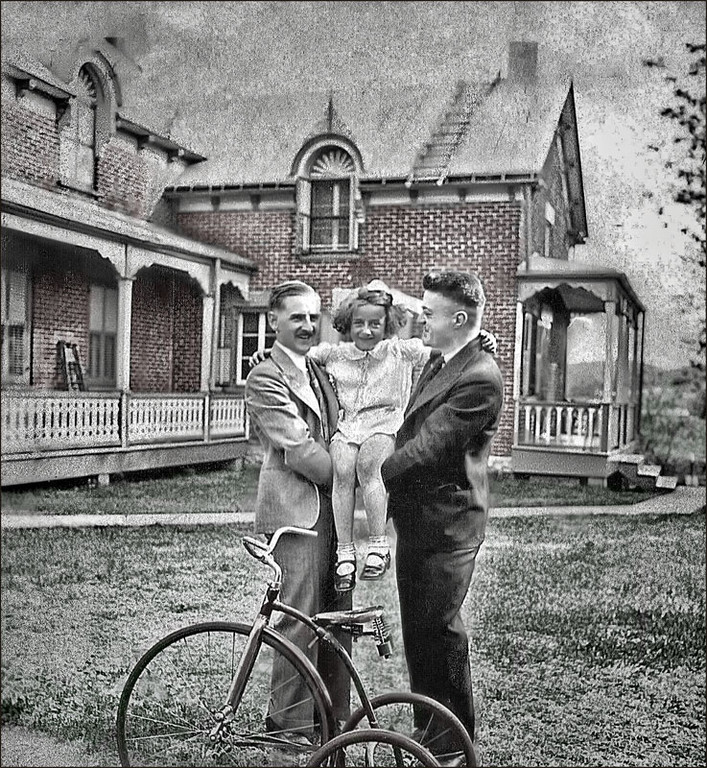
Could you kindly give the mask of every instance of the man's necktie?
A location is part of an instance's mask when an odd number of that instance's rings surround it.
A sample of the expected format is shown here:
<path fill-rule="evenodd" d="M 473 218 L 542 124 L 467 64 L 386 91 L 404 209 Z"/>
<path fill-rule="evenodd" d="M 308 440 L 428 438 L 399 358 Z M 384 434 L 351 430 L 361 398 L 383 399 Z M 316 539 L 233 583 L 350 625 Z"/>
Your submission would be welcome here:
<path fill-rule="evenodd" d="M 329 416 L 327 406 L 327 402 L 322 390 L 321 385 L 314 370 L 313 362 L 306 358 L 306 365 L 310 383 L 319 404 L 321 415 L 322 436 L 327 443 L 330 441 L 331 436 L 330 431 Z"/>
<path fill-rule="evenodd" d="M 420 395 L 424 389 L 436 374 L 440 371 L 444 364 L 444 356 L 440 354 L 433 358 L 431 357 L 426 367 L 422 372 L 419 379 L 415 390 L 409 401 L 408 410 L 410 406 Z"/>

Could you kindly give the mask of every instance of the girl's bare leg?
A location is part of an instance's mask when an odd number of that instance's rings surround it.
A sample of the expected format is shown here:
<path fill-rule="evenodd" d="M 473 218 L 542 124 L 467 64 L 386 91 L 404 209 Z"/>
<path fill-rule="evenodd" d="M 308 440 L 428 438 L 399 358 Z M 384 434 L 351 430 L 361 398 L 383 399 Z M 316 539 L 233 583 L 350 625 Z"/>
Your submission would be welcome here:
<path fill-rule="evenodd" d="M 357 473 L 362 490 L 363 499 L 368 523 L 369 533 L 368 552 L 362 578 L 381 578 L 389 566 L 389 543 L 385 533 L 386 519 L 387 493 L 381 475 L 382 462 L 394 451 L 394 439 L 391 435 L 376 434 L 367 439 L 360 447 L 357 464 Z"/>
<path fill-rule="evenodd" d="M 336 531 L 339 543 L 353 543 L 353 525 L 355 498 L 356 464 L 359 452 L 359 446 L 334 439 L 330 446 L 330 454 L 332 459 L 333 473 L 332 504 Z"/>
<path fill-rule="evenodd" d="M 356 555 L 353 539 L 353 524 L 355 501 L 356 464 L 359 451 L 358 446 L 334 439 L 330 446 L 333 470 L 332 506 L 337 536 L 337 561 L 335 585 L 338 592 L 350 591 L 355 586 Z"/>

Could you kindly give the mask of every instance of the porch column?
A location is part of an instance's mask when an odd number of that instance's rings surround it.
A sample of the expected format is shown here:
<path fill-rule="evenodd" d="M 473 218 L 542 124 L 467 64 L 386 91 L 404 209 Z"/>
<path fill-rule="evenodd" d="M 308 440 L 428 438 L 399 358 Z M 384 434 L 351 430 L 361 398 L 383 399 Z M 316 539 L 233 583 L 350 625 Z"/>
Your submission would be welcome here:
<path fill-rule="evenodd" d="M 219 364 L 218 353 L 218 347 L 220 331 L 221 295 L 221 260 L 217 258 L 214 265 L 213 280 L 214 301 L 213 304 L 213 329 L 211 343 L 211 362 L 208 387 L 210 391 L 214 390 L 218 377 L 218 368 Z"/>
<path fill-rule="evenodd" d="M 214 325 L 214 298 L 213 294 L 206 294 L 203 298 L 202 329 L 201 362 L 201 367 L 200 390 L 203 392 L 208 392 L 212 360 L 212 349 Z"/>
<path fill-rule="evenodd" d="M 522 302 L 518 301 L 516 307 L 515 341 L 514 350 L 513 373 L 513 390 L 514 412 L 513 445 L 516 445 L 518 441 L 519 421 L 519 403 L 521 395 L 521 373 L 524 341 L 523 337 L 524 329 L 524 306 Z"/>
<path fill-rule="evenodd" d="M 617 362 L 618 366 L 617 377 L 617 397 L 619 402 L 626 403 L 629 401 L 629 394 L 628 390 L 629 374 L 628 366 L 629 352 L 628 344 L 629 340 L 628 325 L 628 318 L 623 310 L 618 318 L 619 322 L 618 333 L 618 347 Z"/>
<path fill-rule="evenodd" d="M 643 379 L 645 328 L 645 312 L 639 312 L 637 316 L 636 341 L 637 351 L 635 356 L 637 367 L 636 428 L 636 430 L 640 435 L 642 411 L 643 391 Z"/>
<path fill-rule="evenodd" d="M 134 277 L 118 277 L 118 307 L 116 353 L 116 385 L 118 390 L 122 392 L 129 392 L 130 384 L 131 332 L 132 300 L 132 293 Z"/>
<path fill-rule="evenodd" d="M 608 403 L 612 402 L 612 381 L 614 377 L 614 370 L 615 362 L 613 354 L 613 328 L 615 320 L 616 301 L 606 301 L 604 304 L 606 319 L 606 335 L 605 358 L 604 372 L 603 395 L 603 402 Z"/>

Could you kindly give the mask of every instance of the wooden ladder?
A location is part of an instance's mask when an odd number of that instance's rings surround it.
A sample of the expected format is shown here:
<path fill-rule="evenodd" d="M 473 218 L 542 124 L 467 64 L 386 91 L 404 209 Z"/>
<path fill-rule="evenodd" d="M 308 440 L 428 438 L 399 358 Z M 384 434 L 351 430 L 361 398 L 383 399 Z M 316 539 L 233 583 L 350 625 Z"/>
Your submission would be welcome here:
<path fill-rule="evenodd" d="M 64 377 L 65 384 L 68 391 L 85 391 L 85 387 L 81 365 L 76 344 L 62 341 L 59 341 L 57 346 Z"/>

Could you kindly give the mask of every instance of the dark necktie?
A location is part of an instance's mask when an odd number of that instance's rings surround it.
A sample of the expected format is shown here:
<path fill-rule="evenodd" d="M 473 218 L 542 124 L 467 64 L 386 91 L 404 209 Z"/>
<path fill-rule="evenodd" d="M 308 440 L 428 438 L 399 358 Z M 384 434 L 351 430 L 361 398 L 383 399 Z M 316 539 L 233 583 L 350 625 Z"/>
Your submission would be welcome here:
<path fill-rule="evenodd" d="M 312 361 L 306 357 L 306 366 L 311 386 L 319 405 L 321 414 L 321 421 L 322 435 L 325 441 L 329 443 L 331 436 L 330 432 L 329 417 L 327 407 L 327 402 L 322 390 L 320 382 L 316 375 Z"/>
<path fill-rule="evenodd" d="M 436 374 L 440 371 L 444 364 L 444 356 L 440 354 L 433 358 L 431 357 L 427 365 L 421 374 L 414 392 L 410 399 L 407 411 L 412 404 L 420 395 L 424 389 Z"/>

